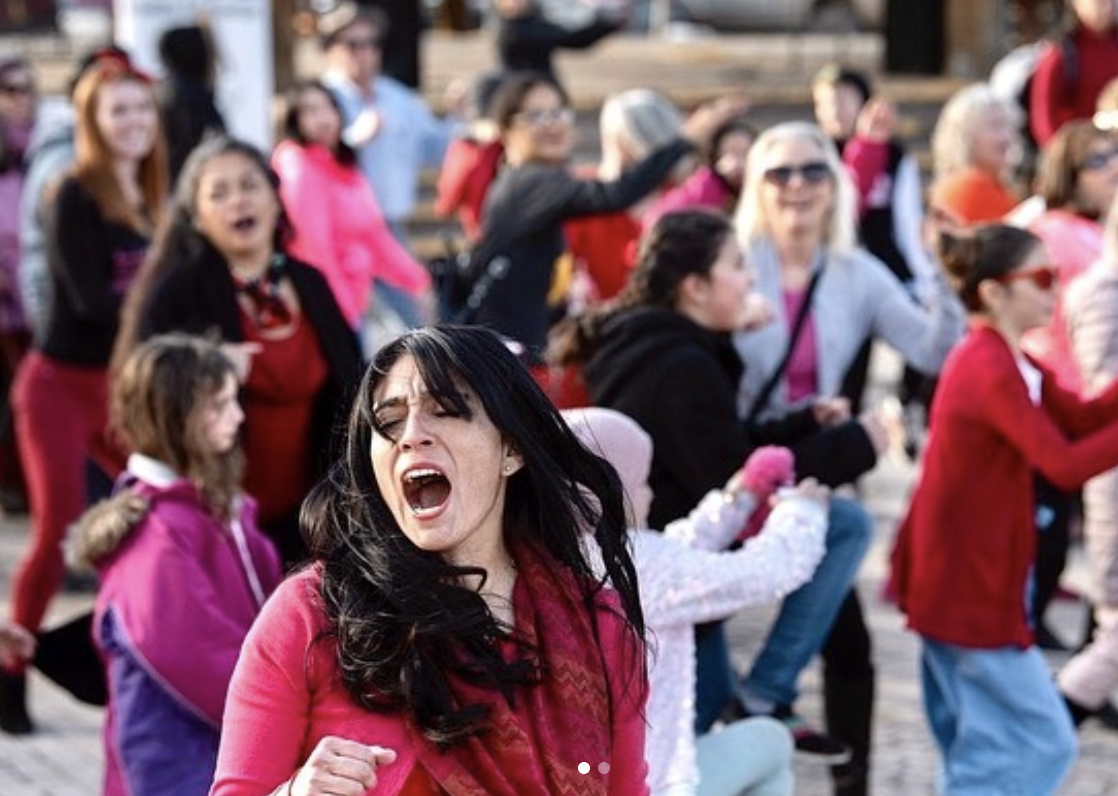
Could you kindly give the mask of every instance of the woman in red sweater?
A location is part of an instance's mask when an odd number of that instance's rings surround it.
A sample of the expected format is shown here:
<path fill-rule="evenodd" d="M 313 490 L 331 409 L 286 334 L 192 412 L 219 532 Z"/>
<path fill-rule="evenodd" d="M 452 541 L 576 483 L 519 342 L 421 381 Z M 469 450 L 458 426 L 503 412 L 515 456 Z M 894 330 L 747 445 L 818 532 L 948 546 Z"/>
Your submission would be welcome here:
<path fill-rule="evenodd" d="M 1042 242 L 1027 230 L 996 224 L 976 227 L 968 237 L 943 236 L 940 256 L 972 318 L 972 328 L 946 361 L 931 412 L 930 435 L 922 475 L 893 552 L 893 575 L 901 607 L 922 641 L 922 679 L 927 717 L 944 760 L 945 793 L 989 793 L 1040 796 L 1054 792 L 1076 758 L 1076 740 L 1069 713 L 1035 644 L 1028 608 L 1036 543 L 1034 485 L 1037 473 L 1064 490 L 1078 489 L 1087 479 L 1118 464 L 1118 382 L 1088 402 L 1063 389 L 1048 369 L 1021 352 L 1022 333 L 1046 323 L 1054 307 L 1056 276 Z"/>
<path fill-rule="evenodd" d="M 1037 65 L 1029 89 L 1029 128 L 1038 145 L 1044 147 L 1066 122 L 1076 119 L 1090 119 L 1094 113 L 1099 95 L 1110 80 L 1118 76 L 1118 22 L 1114 0 L 1068 0 L 1069 24 L 1061 45 L 1048 48 Z"/>

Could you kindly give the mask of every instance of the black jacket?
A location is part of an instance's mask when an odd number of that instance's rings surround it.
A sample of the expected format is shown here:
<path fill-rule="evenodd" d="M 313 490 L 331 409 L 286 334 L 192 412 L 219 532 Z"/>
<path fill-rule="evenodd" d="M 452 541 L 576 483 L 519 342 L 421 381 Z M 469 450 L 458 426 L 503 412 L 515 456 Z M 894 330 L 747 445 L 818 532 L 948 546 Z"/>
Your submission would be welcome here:
<path fill-rule="evenodd" d="M 530 71 L 545 74 L 554 78 L 553 54 L 556 49 L 586 49 L 620 28 L 620 22 L 599 18 L 582 28 L 570 29 L 552 23 L 536 11 L 517 17 L 500 17 L 498 21 L 497 47 L 501 68 L 507 72 Z"/>
<path fill-rule="evenodd" d="M 570 218 L 619 211 L 632 205 L 659 187 L 677 161 L 693 149 L 690 143 L 681 138 L 658 149 L 612 182 L 576 178 L 565 166 L 536 163 L 506 168 L 499 174 L 486 199 L 481 237 L 472 257 L 479 266 L 501 256 L 509 260 L 506 275 L 494 283 L 474 319 L 523 344 L 536 355 L 546 347 L 550 317 L 546 302 L 555 262 L 567 250 L 562 224 Z"/>
<path fill-rule="evenodd" d="M 361 372 L 362 358 L 356 335 L 342 314 L 325 279 L 318 270 L 299 261 L 288 258 L 287 271 L 298 297 L 305 317 L 315 331 L 328 368 L 328 377 L 315 409 L 312 433 L 313 473 L 322 474 L 332 458 L 339 453 L 340 433 Z M 173 268 L 155 285 L 142 310 L 138 336 L 142 340 L 157 334 L 175 331 L 203 335 L 216 333 L 224 342 L 244 342 L 240 312 L 230 271 L 220 255 L 208 246 L 200 256 Z"/>
<path fill-rule="evenodd" d="M 727 334 L 711 332 L 672 310 L 634 307 L 608 320 L 602 328 L 596 349 L 585 366 L 584 375 L 593 403 L 619 410 L 636 420 L 653 439 L 654 455 L 649 482 L 654 494 L 649 520 L 652 527 L 659 528 L 687 514 L 711 488 L 720 488 L 758 445 L 783 444 L 794 450 L 798 477 L 812 476 L 829 485 L 844 484 L 873 464 L 876 456 L 862 429 L 854 423 L 822 431 L 807 408 L 776 421 L 747 427 L 737 414 L 736 395 L 743 366 Z"/>

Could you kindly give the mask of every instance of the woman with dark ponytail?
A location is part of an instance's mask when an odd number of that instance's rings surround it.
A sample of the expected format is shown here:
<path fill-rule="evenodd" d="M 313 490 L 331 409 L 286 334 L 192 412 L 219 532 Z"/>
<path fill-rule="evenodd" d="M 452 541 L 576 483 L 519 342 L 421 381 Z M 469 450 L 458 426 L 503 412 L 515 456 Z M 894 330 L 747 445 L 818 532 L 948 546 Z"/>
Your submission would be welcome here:
<path fill-rule="evenodd" d="M 1054 793 L 1077 757 L 1073 723 L 1035 642 L 1028 604 L 1036 546 L 1034 482 L 1038 473 L 1062 490 L 1078 489 L 1087 479 L 1118 464 L 1118 381 L 1089 401 L 1061 388 L 1052 372 L 1020 350 L 1022 334 L 1047 322 L 1054 307 L 1056 275 L 1042 241 L 1026 230 L 998 224 L 975 227 L 969 235 L 941 237 L 941 262 L 971 318 L 970 330 L 947 359 L 931 411 L 929 442 L 920 479 L 892 556 L 894 585 L 909 626 L 921 636 L 924 701 L 932 731 L 943 757 L 945 793 L 1009 793 L 1030 796 Z"/>
<path fill-rule="evenodd" d="M 833 423 L 841 407 L 823 398 L 776 421 L 751 424 L 740 419 L 735 400 L 743 366 L 730 338 L 730 333 L 767 320 L 769 314 L 749 295 L 755 278 L 725 214 L 709 210 L 687 210 L 665 214 L 644 237 L 635 270 L 615 302 L 569 322 L 556 336 L 553 352 L 559 364 L 582 364 L 592 403 L 628 414 L 652 437 L 654 452 L 649 484 L 653 492 L 649 527 L 660 528 L 685 515 L 710 490 L 724 484 L 759 444 L 787 445 L 796 456 L 797 476 L 813 476 L 828 484 L 844 483 L 850 467 L 866 467 L 857 455 L 835 456 L 835 446 L 856 437 L 871 467 L 876 454 L 859 422 Z M 830 504 L 825 557 L 810 582 L 789 594 L 742 688 L 758 698 L 744 709 L 758 715 L 773 715 L 791 724 L 799 750 L 833 763 L 847 763 L 852 755 L 846 745 L 809 728 L 792 712 L 799 674 L 821 648 L 868 546 L 872 522 L 863 508 L 853 500 L 835 496 Z M 740 691 L 736 687 L 721 622 L 701 626 L 699 633 L 696 731 L 705 733 Z M 836 432 L 829 437 L 815 432 L 827 427 Z M 829 471 L 811 464 L 826 461 Z"/>

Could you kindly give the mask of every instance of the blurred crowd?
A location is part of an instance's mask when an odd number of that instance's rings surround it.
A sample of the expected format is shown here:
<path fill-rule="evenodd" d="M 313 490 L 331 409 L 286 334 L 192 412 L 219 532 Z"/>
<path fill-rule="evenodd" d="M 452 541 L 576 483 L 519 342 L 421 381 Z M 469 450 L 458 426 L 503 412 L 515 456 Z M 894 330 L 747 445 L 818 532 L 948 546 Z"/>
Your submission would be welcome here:
<path fill-rule="evenodd" d="M 922 644 L 919 678 L 946 794 L 1053 794 L 1076 759 L 1076 726 L 1090 719 L 1117 725 L 1110 699 L 1118 678 L 1118 168 L 1118 11 L 1113 0 L 1070 0 L 1060 27 L 947 100 L 932 131 L 930 182 L 899 134 L 899 111 L 863 71 L 831 63 L 810 79 L 814 120 L 757 125 L 744 90 L 686 109 L 652 87 L 632 86 L 601 105 L 598 163 L 575 165 L 572 92 L 552 63 L 556 50 L 590 47 L 626 25 L 626 1 L 494 0 L 497 67 L 456 81 L 440 116 L 418 94 L 418 23 L 383 4 L 339 2 L 313 18 L 324 69 L 286 92 L 277 144 L 269 153 L 226 132 L 233 113 L 215 99 L 216 51 L 205 24 L 170 28 L 158 40 L 163 76 L 156 81 L 115 46 L 76 63 L 68 97 L 39 97 L 33 62 L 0 57 L 0 508 L 30 517 L 30 535 L 12 584 L 10 622 L 0 624 L 0 731 L 35 732 L 27 672 L 34 665 L 85 701 L 107 705 L 105 794 L 535 793 L 790 795 L 793 750 L 830 766 L 835 796 L 869 794 L 875 701 L 873 642 L 854 583 L 874 530 L 857 483 L 890 451 L 923 465 L 895 546 L 888 590 Z M 1084 544 L 1091 575 L 1083 637 L 1055 680 L 1039 650 L 1065 647 L 1044 621 L 1074 541 Z M 435 211 L 459 226 L 444 255 L 424 263 L 408 233 L 427 170 L 438 170 Z M 744 606 L 780 604 L 749 671 L 735 671 L 723 623 Z M 63 627 L 43 627 L 52 599 L 79 565 L 97 573 L 96 609 Z M 884 401 L 866 396 L 872 355 L 879 343 L 897 350 L 906 367 Z M 799 676 L 817 655 L 823 660 L 824 727 L 796 712 Z"/>

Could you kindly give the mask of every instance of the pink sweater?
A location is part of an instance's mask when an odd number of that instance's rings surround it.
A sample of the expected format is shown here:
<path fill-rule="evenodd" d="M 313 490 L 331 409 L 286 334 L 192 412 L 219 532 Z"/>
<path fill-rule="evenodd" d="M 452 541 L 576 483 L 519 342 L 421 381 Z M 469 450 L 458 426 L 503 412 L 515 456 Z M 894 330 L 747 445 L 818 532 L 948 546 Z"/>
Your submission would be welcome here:
<path fill-rule="evenodd" d="M 396 761 L 378 770 L 374 796 L 397 796 L 418 762 L 418 749 L 401 715 L 376 714 L 356 706 L 340 681 L 334 642 L 318 637 L 328 624 L 319 598 L 320 570 L 314 567 L 291 577 L 276 590 L 247 637 L 228 694 L 215 782 L 209 796 L 265 796 L 287 781 L 304 762 L 323 736 L 332 735 L 396 750 Z M 648 793 L 644 758 L 645 722 L 639 711 L 624 708 L 633 701 L 614 693 L 615 716 L 612 749 L 609 754 L 608 796 L 640 796 Z M 602 645 L 612 674 L 620 673 L 623 659 L 620 622 L 602 622 Z M 572 769 L 582 762 L 591 762 L 590 776 L 603 776 L 597 771 L 598 761 L 571 760 Z M 599 621 L 613 615 L 602 611 Z M 611 683 L 626 679 L 611 676 Z"/>
<path fill-rule="evenodd" d="M 344 315 L 352 326 L 356 327 L 368 303 L 374 278 L 379 278 L 392 285 L 414 294 L 427 289 L 430 281 L 426 269 L 407 253 L 386 225 L 372 190 L 359 169 L 340 165 L 325 148 L 317 145 L 302 146 L 292 141 L 284 141 L 277 146 L 272 157 L 272 165 L 281 178 L 280 195 L 295 232 L 289 246 L 292 255 L 317 267 L 326 277 Z"/>

